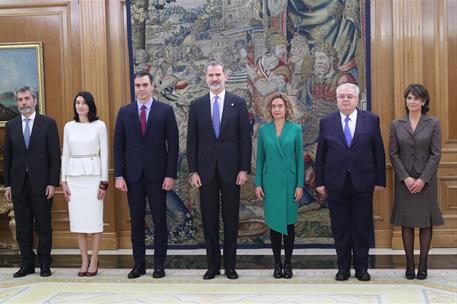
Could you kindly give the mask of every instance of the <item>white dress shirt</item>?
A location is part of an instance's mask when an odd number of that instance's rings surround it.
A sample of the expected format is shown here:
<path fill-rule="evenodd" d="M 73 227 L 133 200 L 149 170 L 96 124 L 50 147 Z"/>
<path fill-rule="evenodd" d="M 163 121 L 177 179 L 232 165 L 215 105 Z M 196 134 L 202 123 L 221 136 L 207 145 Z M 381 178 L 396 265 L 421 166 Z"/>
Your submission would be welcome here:
<path fill-rule="evenodd" d="M 28 117 L 29 121 L 29 126 L 30 134 L 31 136 L 32 132 L 34 122 L 36 115 L 36 111 L 35 111 Z M 21 113 L 22 124 L 22 128 L 23 134 L 25 129 L 26 124 L 26 120 L 27 118 L 23 115 Z"/>
<path fill-rule="evenodd" d="M 222 121 L 222 115 L 224 106 L 225 94 L 225 90 L 224 90 L 219 94 L 217 96 L 219 97 L 218 100 L 219 109 L 220 121 Z M 211 112 L 211 116 L 213 112 L 213 111 L 215 94 L 213 94 L 210 90 L 210 98 Z"/>
<path fill-rule="evenodd" d="M 354 137 L 355 128 L 356 124 L 357 114 L 357 109 L 355 109 L 349 116 L 350 120 L 348 122 L 352 138 Z M 341 120 L 343 131 L 344 131 L 346 115 L 340 112 Z"/>
<path fill-rule="evenodd" d="M 140 118 L 141 108 L 144 104 L 146 107 L 145 111 L 146 113 L 146 122 L 147 122 L 149 115 L 150 110 L 153 102 L 153 98 L 151 97 L 148 101 L 147 103 L 143 104 L 137 101 L 138 113 L 138 114 Z"/>

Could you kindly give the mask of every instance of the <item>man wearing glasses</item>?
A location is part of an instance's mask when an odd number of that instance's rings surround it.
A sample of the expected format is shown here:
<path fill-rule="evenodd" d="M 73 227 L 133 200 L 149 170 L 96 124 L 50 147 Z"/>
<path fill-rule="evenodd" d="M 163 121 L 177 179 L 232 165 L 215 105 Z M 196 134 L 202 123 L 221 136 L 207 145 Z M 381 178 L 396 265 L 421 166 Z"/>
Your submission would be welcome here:
<path fill-rule="evenodd" d="M 373 191 L 379 190 L 385 187 L 385 156 L 383 143 L 380 130 L 379 117 L 370 112 L 357 109 L 359 98 L 359 87 L 348 82 L 337 87 L 336 91 L 338 111 L 329 114 L 321 119 L 316 158 L 316 190 L 319 194 L 328 198 L 332 230 L 337 256 L 338 271 L 334 279 L 345 282 L 350 276 L 351 259 L 352 260 L 356 278 L 362 281 L 367 281 L 371 279 L 367 270 L 368 266 L 369 240 L 373 225 L 372 216 L 372 209 Z"/>

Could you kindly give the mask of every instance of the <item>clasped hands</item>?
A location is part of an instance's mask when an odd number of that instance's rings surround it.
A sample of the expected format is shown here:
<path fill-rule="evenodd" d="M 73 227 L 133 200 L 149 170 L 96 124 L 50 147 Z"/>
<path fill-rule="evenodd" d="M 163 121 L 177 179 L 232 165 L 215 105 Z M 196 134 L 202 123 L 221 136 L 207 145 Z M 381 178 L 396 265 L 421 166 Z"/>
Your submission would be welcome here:
<path fill-rule="evenodd" d="M 411 177 L 407 177 L 403 180 L 410 193 L 415 194 L 421 192 L 424 186 L 425 186 L 425 182 L 419 178 L 420 179 L 415 179 Z"/>

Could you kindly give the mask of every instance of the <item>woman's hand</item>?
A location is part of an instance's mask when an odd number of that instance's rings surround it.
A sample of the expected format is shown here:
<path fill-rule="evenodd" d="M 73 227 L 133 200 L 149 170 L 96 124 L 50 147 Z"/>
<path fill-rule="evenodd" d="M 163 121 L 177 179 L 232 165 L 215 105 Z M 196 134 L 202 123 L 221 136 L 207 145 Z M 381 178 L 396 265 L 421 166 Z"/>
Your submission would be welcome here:
<path fill-rule="evenodd" d="M 61 182 L 61 184 L 63 191 L 64 196 L 66 201 L 68 202 L 70 201 L 71 193 L 69 188 L 66 182 Z"/>
<path fill-rule="evenodd" d="M 414 183 L 415 183 L 415 179 L 409 176 L 407 177 L 403 180 L 403 181 L 410 192 L 411 192 L 411 189 Z"/>
<path fill-rule="evenodd" d="M 425 186 L 425 182 L 423 180 L 419 179 L 415 180 L 415 181 L 410 189 L 410 192 L 414 194 L 417 193 L 421 192 L 424 186 Z"/>
<path fill-rule="evenodd" d="M 106 194 L 106 190 L 100 189 L 98 189 L 97 198 L 98 200 L 102 200 L 104 199 Z"/>
<path fill-rule="evenodd" d="M 300 201 L 303 194 L 303 188 L 300 187 L 296 187 L 295 191 L 295 195 L 294 197 L 296 202 L 299 202 Z"/>
<path fill-rule="evenodd" d="M 257 198 L 259 199 L 263 199 L 265 195 L 264 194 L 262 187 L 256 187 L 255 192 Z"/>

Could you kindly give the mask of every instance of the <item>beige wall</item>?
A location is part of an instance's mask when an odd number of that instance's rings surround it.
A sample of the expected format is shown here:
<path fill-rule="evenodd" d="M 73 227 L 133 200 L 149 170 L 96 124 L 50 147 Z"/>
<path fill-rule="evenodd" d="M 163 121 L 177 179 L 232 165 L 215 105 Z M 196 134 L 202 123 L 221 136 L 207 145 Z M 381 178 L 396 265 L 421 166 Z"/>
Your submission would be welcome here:
<path fill-rule="evenodd" d="M 434 229 L 434 247 L 457 247 L 457 120 L 452 118 L 457 114 L 457 97 L 448 90 L 457 84 L 457 4 L 456 0 L 371 0 L 372 110 L 381 116 L 383 137 L 387 143 L 390 121 L 404 114 L 402 94 L 404 87 L 410 82 L 422 82 L 432 94 L 431 113 L 442 121 L 443 154 L 439 172 L 439 193 L 440 207 L 445 218 L 445 225 Z M 111 136 L 118 108 L 129 101 L 128 56 L 126 37 L 126 0 L 29 0 L 19 1 L 1 0 L 0 5 L 0 42 L 42 41 L 44 46 L 44 64 L 46 103 L 46 113 L 55 118 L 61 132 L 64 125 L 72 116 L 72 98 L 77 91 L 84 89 L 93 92 L 100 112 L 100 118 L 107 123 Z M 111 185 L 105 205 L 105 231 L 103 241 L 103 248 L 126 248 L 130 246 L 129 218 L 126 196 L 113 190 L 112 159 L 110 174 Z M 388 186 L 386 190 L 375 195 L 375 227 L 377 247 L 402 248 L 399 230 L 388 224 L 393 199 L 392 188 L 393 175 L 390 162 L 387 163 Z M 59 191 L 55 200 L 53 211 L 54 248 L 77 248 L 75 238 L 68 231 L 68 212 L 63 196 Z M 7 239 L 7 217 L 3 214 L 0 218 L 0 238 Z M 1 142 L 4 130 L 0 128 Z"/>

